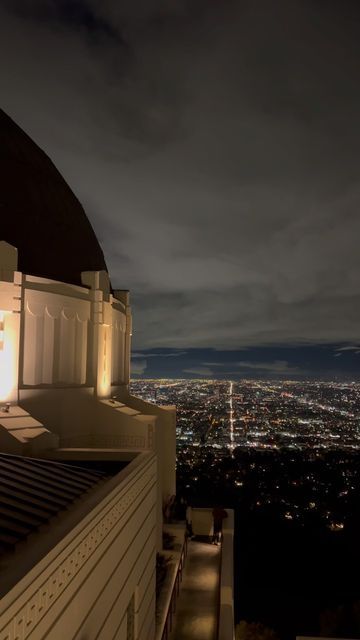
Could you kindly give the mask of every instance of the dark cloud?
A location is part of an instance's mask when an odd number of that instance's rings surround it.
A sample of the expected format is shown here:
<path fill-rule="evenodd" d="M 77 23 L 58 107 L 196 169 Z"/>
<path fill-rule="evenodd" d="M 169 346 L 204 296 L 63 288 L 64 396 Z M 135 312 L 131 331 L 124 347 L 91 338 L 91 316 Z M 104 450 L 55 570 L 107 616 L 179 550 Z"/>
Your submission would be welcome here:
<path fill-rule="evenodd" d="M 205 378 L 227 378 L 231 377 L 238 378 L 260 377 L 279 378 L 304 378 L 310 373 L 295 366 L 290 366 L 288 362 L 283 360 L 276 360 L 274 361 L 261 362 L 257 361 L 240 361 L 233 364 L 234 368 L 230 370 L 219 370 L 219 367 L 226 366 L 227 362 L 221 363 L 214 363 L 211 367 L 210 363 L 203 363 L 203 365 L 185 368 L 181 371 L 186 374 L 191 374 L 195 376 L 201 376 Z"/>
<path fill-rule="evenodd" d="M 131 372 L 132 376 L 144 376 L 147 368 L 147 361 L 143 359 L 133 359 L 132 357 L 131 364 Z"/>
<path fill-rule="evenodd" d="M 138 357 L 133 359 L 134 369 L 133 373 L 147 378 L 186 378 L 197 377 L 219 379 L 275 379 L 279 380 L 288 379 L 305 379 L 312 380 L 317 379 L 359 381 L 359 351 L 350 350 L 334 351 L 334 345 L 310 346 L 301 346 L 293 347 L 277 345 L 264 347 L 251 347 L 240 350 L 190 349 L 186 351 L 174 350 L 163 350 L 159 353 L 155 350 L 144 350 Z M 169 354 L 167 358 L 162 357 L 165 353 Z"/>
<path fill-rule="evenodd" d="M 349 351 L 353 351 L 358 354 L 359 352 L 360 354 L 360 346 L 358 345 L 345 345 L 347 346 L 343 346 L 336 349 L 337 352 Z"/>
<path fill-rule="evenodd" d="M 114 286 L 132 289 L 135 315 L 134 343 L 137 348 L 210 346 L 232 349 L 243 346 L 281 344 L 358 343 L 360 311 L 358 241 L 360 229 L 359 203 L 360 89 L 358 70 L 360 61 L 359 10 L 356 3 L 286 0 L 270 3 L 266 0 L 210 2 L 106 1 L 57 2 L 47 1 L 0 3 L 1 105 L 47 151 L 81 199 L 102 242 Z"/>
<path fill-rule="evenodd" d="M 17 16 L 21 19 L 25 19 L 34 23 L 43 24 L 48 28 L 58 30 L 64 28 L 79 30 L 83 35 L 102 36 L 110 36 L 118 38 L 119 34 L 109 21 L 97 16 L 90 4 L 85 0 L 3 0 L 3 6 L 11 13 Z"/>
<path fill-rule="evenodd" d="M 177 350 L 179 351 L 168 351 L 164 350 L 166 351 L 147 352 L 143 352 L 145 353 L 133 351 L 132 353 L 132 357 L 133 359 L 144 358 L 169 358 L 178 357 L 186 355 L 186 351 Z"/>

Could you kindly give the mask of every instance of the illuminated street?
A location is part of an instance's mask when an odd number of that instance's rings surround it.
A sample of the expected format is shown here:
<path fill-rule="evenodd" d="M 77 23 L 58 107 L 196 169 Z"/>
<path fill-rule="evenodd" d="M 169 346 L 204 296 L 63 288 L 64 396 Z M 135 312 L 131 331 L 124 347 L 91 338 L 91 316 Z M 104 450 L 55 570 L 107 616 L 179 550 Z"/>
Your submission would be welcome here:
<path fill-rule="evenodd" d="M 234 383 L 230 382 L 229 395 L 230 414 L 229 418 L 230 426 L 230 448 L 232 449 L 234 446 L 234 420 L 233 413 L 234 415 L 233 406 L 233 384 Z"/>

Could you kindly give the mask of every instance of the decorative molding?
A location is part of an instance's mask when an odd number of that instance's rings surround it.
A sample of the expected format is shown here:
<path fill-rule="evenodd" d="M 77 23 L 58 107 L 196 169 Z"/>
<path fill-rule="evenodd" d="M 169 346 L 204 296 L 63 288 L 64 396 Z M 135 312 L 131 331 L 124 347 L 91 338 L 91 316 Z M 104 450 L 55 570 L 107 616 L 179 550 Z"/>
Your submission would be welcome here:
<path fill-rule="evenodd" d="M 73 436 L 69 436 L 61 438 L 60 443 L 60 447 L 79 447 L 84 446 L 92 448 L 105 448 L 128 449 L 149 449 L 144 435 L 134 435 L 128 434 L 122 435 L 116 434 L 112 435 L 102 434 L 80 434 Z"/>
<path fill-rule="evenodd" d="M 26 640 L 53 605 L 89 560 L 100 545 L 104 543 L 107 536 L 136 499 L 149 484 L 148 473 L 151 467 L 137 469 L 141 475 L 137 477 L 134 483 L 108 511 L 108 504 L 103 509 L 107 511 L 103 515 L 99 514 L 98 522 L 92 528 L 78 543 L 76 547 L 61 561 L 54 567 L 49 576 L 41 585 L 32 591 L 31 586 L 27 589 L 29 594 L 26 602 L 18 610 L 0 631 L 0 640 Z M 122 482 L 117 489 L 122 492 Z"/>
<path fill-rule="evenodd" d="M 125 314 L 113 308 L 112 311 L 112 369 L 111 376 L 112 384 L 117 383 L 121 383 L 124 381 L 125 347 L 126 318 Z"/>
<path fill-rule="evenodd" d="M 152 450 L 156 449 L 155 448 L 154 435 L 154 426 L 151 424 L 149 424 L 148 427 L 148 448 Z"/>
<path fill-rule="evenodd" d="M 86 384 L 86 370 L 88 327 L 90 315 L 90 303 L 81 299 L 72 298 L 61 295 L 32 290 L 25 293 L 24 361 L 23 372 L 23 381 L 25 385 L 34 385 L 63 383 L 77 385 Z"/>

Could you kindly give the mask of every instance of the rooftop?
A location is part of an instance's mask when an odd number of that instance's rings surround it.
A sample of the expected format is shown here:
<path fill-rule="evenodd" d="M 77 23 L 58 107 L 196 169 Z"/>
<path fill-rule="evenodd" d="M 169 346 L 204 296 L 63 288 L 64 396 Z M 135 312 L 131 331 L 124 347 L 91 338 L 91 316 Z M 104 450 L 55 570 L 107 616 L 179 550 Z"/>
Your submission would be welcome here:
<path fill-rule="evenodd" d="M 0 554 L 13 550 L 14 546 L 25 539 L 61 512 L 66 510 L 72 503 L 90 490 L 120 470 L 119 465 L 107 467 L 108 465 L 83 461 L 76 465 L 0 453 Z"/>

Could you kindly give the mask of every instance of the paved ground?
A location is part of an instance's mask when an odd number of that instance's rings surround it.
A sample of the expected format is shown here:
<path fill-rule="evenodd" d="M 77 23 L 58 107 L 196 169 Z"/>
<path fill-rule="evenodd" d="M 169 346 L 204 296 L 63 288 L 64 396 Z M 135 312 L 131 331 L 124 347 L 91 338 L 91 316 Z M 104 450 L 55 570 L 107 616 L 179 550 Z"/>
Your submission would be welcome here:
<path fill-rule="evenodd" d="M 215 640 L 217 631 L 218 598 L 220 559 L 220 547 L 208 543 L 193 540 L 189 541 L 188 554 L 176 608 L 176 613 L 170 640 Z"/>

